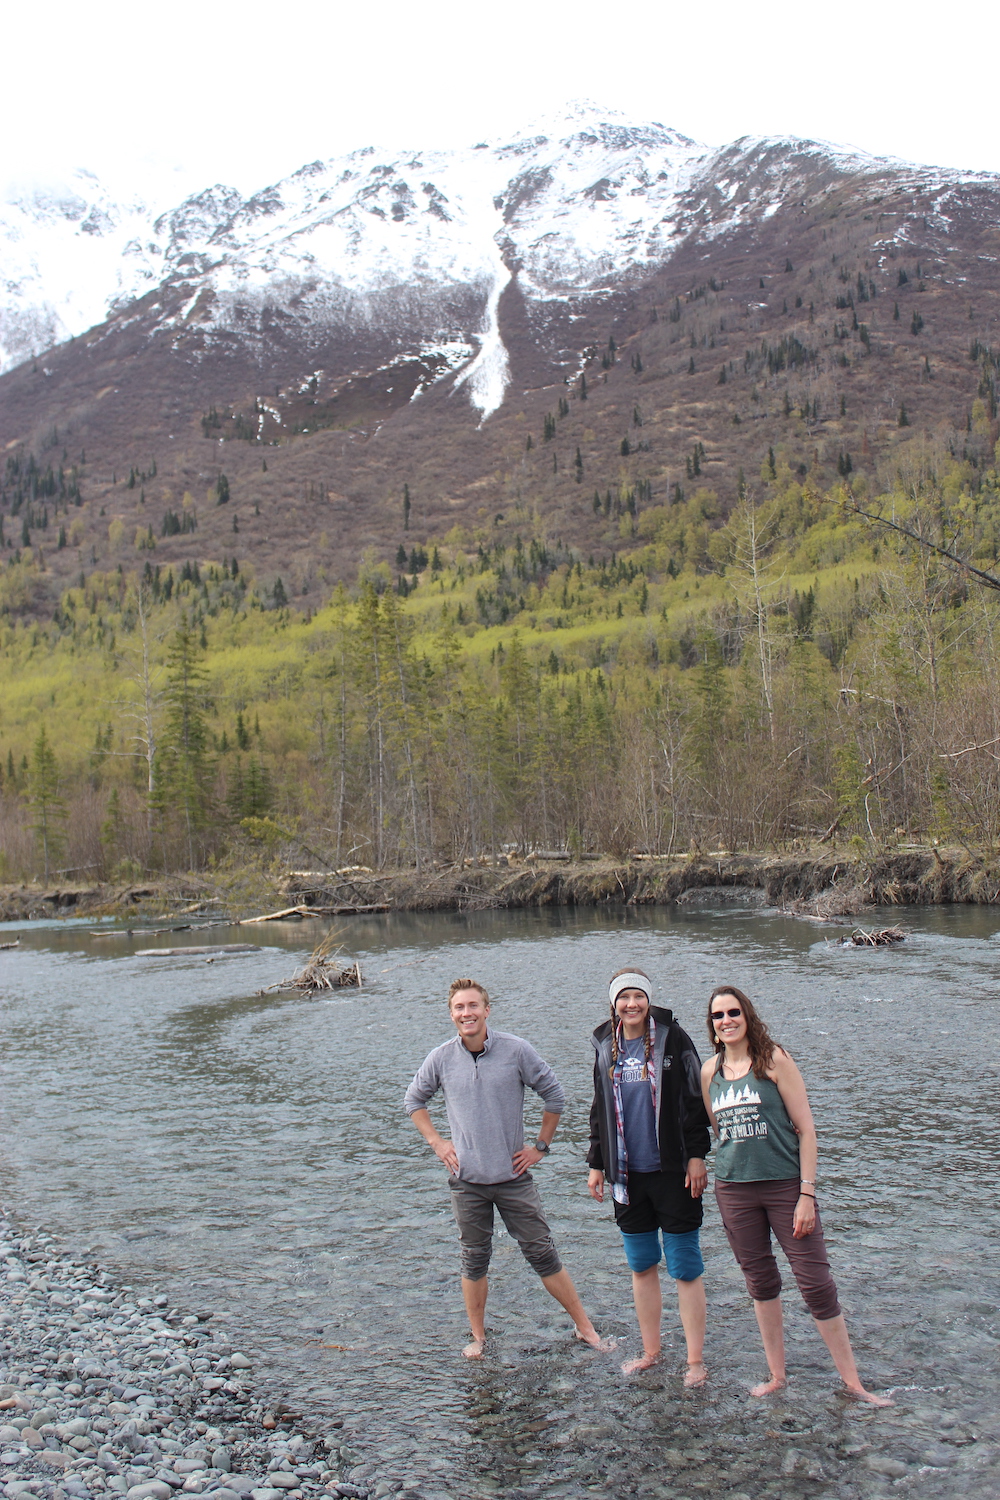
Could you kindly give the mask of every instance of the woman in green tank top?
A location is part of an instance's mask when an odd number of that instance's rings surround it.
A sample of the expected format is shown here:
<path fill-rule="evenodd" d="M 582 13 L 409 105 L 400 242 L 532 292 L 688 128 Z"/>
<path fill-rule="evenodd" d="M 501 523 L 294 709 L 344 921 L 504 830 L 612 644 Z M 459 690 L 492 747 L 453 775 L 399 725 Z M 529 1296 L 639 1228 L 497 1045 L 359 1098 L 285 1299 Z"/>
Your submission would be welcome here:
<path fill-rule="evenodd" d="M 780 1277 L 771 1242 L 772 1231 L 788 1259 L 801 1292 L 849 1394 L 880 1407 L 892 1402 L 867 1391 L 860 1381 L 826 1254 L 816 1197 L 817 1137 L 802 1075 L 788 1053 L 773 1041 L 749 998 L 737 987 L 723 984 L 714 990 L 709 1000 L 708 1031 L 715 1052 L 702 1067 L 703 1098 L 719 1143 L 716 1157 L 715 1190 L 725 1230 L 752 1297 L 771 1377 L 750 1392 L 761 1398 L 786 1386 L 786 1376 Z"/>

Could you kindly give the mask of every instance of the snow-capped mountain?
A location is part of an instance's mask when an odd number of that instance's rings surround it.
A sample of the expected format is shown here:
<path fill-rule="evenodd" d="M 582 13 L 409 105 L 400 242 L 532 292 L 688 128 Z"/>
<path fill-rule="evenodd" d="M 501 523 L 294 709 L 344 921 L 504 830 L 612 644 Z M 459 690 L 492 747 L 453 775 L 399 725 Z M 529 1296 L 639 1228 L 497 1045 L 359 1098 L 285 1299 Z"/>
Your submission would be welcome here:
<path fill-rule="evenodd" d="M 498 300 L 513 276 L 530 303 L 568 302 L 621 289 L 668 261 L 676 246 L 694 232 L 710 241 L 753 216 L 766 217 L 804 191 L 814 192 L 818 168 L 837 176 L 915 170 L 805 142 L 744 140 L 717 152 L 657 124 L 640 124 L 584 103 L 509 140 L 456 151 L 416 152 L 387 159 L 372 147 L 308 166 L 247 199 L 231 188 L 215 185 L 161 214 L 140 200 L 117 201 L 90 175 L 76 172 L 63 189 L 16 193 L 0 209 L 0 369 L 7 369 L 85 331 L 159 286 L 182 290 L 158 322 L 195 356 L 219 339 L 265 340 L 276 318 L 310 345 L 318 329 L 388 334 L 402 354 L 431 357 L 437 379 L 452 371 L 484 418 L 503 400 L 510 370 L 497 319 Z"/>
<path fill-rule="evenodd" d="M 401 529 L 423 543 L 463 527 L 485 537 L 538 525 L 596 557 L 642 529 L 636 508 L 692 503 L 723 511 L 749 476 L 828 487 L 846 473 L 870 469 L 911 432 L 949 432 L 952 453 L 993 453 L 1000 385 L 1000 176 L 943 172 L 794 139 L 744 139 L 712 151 L 668 129 L 581 105 L 512 138 L 449 152 L 364 150 L 311 164 L 252 196 L 216 185 L 172 205 L 154 183 L 143 200 L 78 174 L 58 189 L 9 191 L 0 207 L 0 443 L 15 481 L 27 463 L 77 465 L 74 513 L 42 550 L 53 588 L 86 567 L 130 566 L 155 543 L 158 567 L 189 555 L 190 535 L 168 525 L 188 495 L 198 504 L 198 555 L 239 557 L 310 590 L 321 577 L 351 576 L 360 556 L 398 557 Z M 7 550 L 47 516 L 20 515 L 15 484 L 7 506 Z M 214 499 L 223 472 L 229 504 Z"/>

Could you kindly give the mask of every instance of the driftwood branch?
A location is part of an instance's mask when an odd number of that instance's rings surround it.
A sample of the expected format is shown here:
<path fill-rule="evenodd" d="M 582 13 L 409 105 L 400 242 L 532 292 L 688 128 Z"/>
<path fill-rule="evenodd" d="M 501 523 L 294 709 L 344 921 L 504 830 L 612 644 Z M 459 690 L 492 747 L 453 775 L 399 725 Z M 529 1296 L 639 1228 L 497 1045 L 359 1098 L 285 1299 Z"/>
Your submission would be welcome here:
<path fill-rule="evenodd" d="M 238 926 L 239 922 L 221 919 L 197 923 L 188 923 L 159 927 L 140 929 L 133 928 L 89 931 L 86 935 L 95 939 L 109 940 L 119 938 L 124 935 L 131 937 L 138 936 L 152 936 L 175 932 L 209 930 L 213 928 Z"/>
<path fill-rule="evenodd" d="M 265 922 L 302 917 L 310 918 L 324 916 L 336 915 L 380 913 L 389 910 L 388 902 L 374 904 L 354 905 L 317 906 L 298 905 L 250 918 L 244 919 L 233 925 L 252 925 Z"/>

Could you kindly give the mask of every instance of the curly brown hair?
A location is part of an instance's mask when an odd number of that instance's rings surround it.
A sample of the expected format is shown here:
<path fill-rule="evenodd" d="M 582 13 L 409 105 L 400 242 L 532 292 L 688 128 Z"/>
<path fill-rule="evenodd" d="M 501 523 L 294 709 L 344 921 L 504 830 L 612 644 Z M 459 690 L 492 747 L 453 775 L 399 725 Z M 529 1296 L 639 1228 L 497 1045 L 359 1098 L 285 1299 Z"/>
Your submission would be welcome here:
<path fill-rule="evenodd" d="M 735 985 L 723 984 L 716 987 L 709 996 L 707 1022 L 709 1037 L 716 1055 L 724 1051 L 725 1044 L 717 1038 L 711 1013 L 715 1001 L 723 996 L 731 996 L 739 1002 L 747 1025 L 747 1040 L 754 1076 L 761 1080 L 773 1065 L 776 1044 L 748 996 Z"/>

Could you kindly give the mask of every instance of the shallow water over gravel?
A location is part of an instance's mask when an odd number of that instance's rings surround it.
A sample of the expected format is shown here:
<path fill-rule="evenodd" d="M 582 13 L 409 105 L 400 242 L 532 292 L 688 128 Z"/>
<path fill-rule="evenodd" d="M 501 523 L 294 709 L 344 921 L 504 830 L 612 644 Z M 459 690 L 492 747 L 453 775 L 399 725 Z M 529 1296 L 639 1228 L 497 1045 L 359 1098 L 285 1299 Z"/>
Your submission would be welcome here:
<path fill-rule="evenodd" d="M 898 951 L 839 949 L 814 925 L 751 911 L 528 912 L 369 918 L 342 927 L 367 987 L 322 999 L 252 994 L 290 971 L 318 938 L 318 923 L 267 928 L 256 952 L 206 961 L 132 957 L 153 938 L 92 939 L 85 924 L 4 926 L 23 946 L 0 956 L 0 1194 L 28 1225 L 38 1222 L 123 1275 L 200 1309 L 229 1312 L 264 1376 L 300 1411 L 344 1417 L 361 1482 L 411 1480 L 425 1497 L 633 1495 L 679 1500 L 700 1496 L 990 1496 L 1000 1493 L 1000 1410 L 997 1126 L 1000 911 L 951 908 L 905 913 L 912 935 Z M 619 1359 L 639 1348 L 627 1275 L 610 1212 L 587 1199 L 583 1159 L 590 1085 L 589 1029 L 605 1014 L 605 977 L 626 963 L 641 964 L 701 1048 L 706 994 L 723 979 L 745 986 L 803 1067 L 820 1133 L 820 1191 L 829 1248 L 864 1380 L 895 1392 L 896 1407 L 884 1414 L 846 1404 L 792 1281 L 786 1299 L 791 1387 L 766 1405 L 745 1395 L 764 1368 L 753 1317 L 710 1196 L 704 1232 L 711 1382 L 701 1394 L 681 1391 L 682 1341 L 669 1295 L 664 1368 L 626 1382 Z M 552 1157 L 536 1171 L 560 1249 L 599 1327 L 624 1339 L 611 1359 L 573 1345 L 563 1312 L 545 1296 L 507 1237 L 499 1238 L 491 1278 L 492 1357 L 473 1368 L 458 1357 L 465 1331 L 445 1175 L 401 1112 L 402 1091 L 426 1051 L 450 1034 L 443 995 L 455 974 L 480 976 L 495 995 L 494 1024 L 531 1038 L 565 1082 L 570 1103 Z"/>

